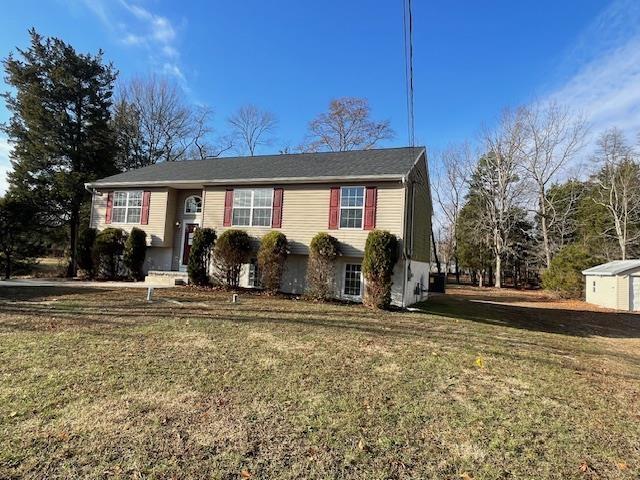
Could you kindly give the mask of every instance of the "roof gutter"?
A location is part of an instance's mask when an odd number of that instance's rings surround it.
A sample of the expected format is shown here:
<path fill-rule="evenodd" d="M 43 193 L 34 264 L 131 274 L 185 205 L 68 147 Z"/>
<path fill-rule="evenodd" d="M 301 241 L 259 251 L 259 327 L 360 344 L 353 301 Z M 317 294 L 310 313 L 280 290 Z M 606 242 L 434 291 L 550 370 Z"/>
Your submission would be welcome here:
<path fill-rule="evenodd" d="M 324 176 L 320 177 L 287 177 L 224 179 L 182 180 L 142 181 L 106 182 L 94 182 L 85 184 L 85 188 L 131 187 L 144 186 L 183 186 L 197 185 L 201 186 L 218 185 L 240 185 L 271 184 L 275 183 L 282 184 L 305 183 L 351 182 L 360 181 L 403 181 L 405 176 L 400 174 L 385 174 L 383 175 L 370 175 L 347 177 Z"/>

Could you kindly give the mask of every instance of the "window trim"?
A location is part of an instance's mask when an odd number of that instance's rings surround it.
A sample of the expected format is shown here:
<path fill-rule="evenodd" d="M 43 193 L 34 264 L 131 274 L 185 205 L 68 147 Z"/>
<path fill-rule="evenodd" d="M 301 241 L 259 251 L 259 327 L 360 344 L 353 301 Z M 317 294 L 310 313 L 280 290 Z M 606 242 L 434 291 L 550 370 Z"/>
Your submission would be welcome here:
<path fill-rule="evenodd" d="M 360 301 L 363 299 L 364 285 L 364 277 L 362 269 L 362 263 L 344 263 L 343 270 L 341 290 L 341 297 L 347 299 L 356 301 Z M 360 265 L 360 291 L 359 295 L 353 295 L 345 293 L 346 283 L 347 265 Z"/>
<path fill-rule="evenodd" d="M 272 228 L 273 220 L 273 205 L 274 187 L 260 187 L 258 188 L 248 188 L 234 189 L 231 208 L 231 227 L 244 227 L 267 228 Z M 270 211 L 269 221 L 268 225 L 254 225 L 254 209 L 264 209 L 268 207 L 255 207 L 254 204 L 256 190 L 269 190 L 271 193 L 271 206 L 269 207 Z M 235 207 L 235 196 L 238 191 L 251 191 L 251 205 L 248 207 Z M 249 225 L 239 225 L 234 222 L 234 212 L 236 208 L 246 209 L 250 209 Z"/>
<path fill-rule="evenodd" d="M 117 191 L 113 191 L 113 198 L 111 208 L 111 224 L 120 225 L 142 225 L 142 212 L 144 208 L 144 191 L 140 190 L 119 190 Z M 129 210 L 134 208 L 140 209 L 140 216 L 137 222 L 128 222 Z M 136 193 L 140 194 L 141 202 L 140 206 L 129 206 L 129 200 L 131 194 L 136 194 Z M 116 206 L 116 194 L 126 194 L 125 206 Z M 124 222 L 114 221 L 116 209 L 125 211 Z"/>
<path fill-rule="evenodd" d="M 187 197 L 184 202 L 183 213 L 185 215 L 198 215 L 202 214 L 203 206 L 203 201 L 202 196 L 195 194 Z M 188 212 L 187 209 L 187 203 L 190 199 L 194 199 L 192 198 L 196 198 L 200 199 L 200 211 L 198 212 Z"/>
<path fill-rule="evenodd" d="M 338 230 L 364 230 L 364 222 L 366 199 L 366 187 L 362 185 L 353 185 L 349 186 L 340 186 L 340 193 L 338 205 L 339 214 L 338 217 Z M 363 191 L 363 203 L 361 207 L 343 207 L 342 205 L 343 189 L 346 188 L 361 188 Z M 343 208 L 345 209 L 354 210 L 360 209 L 362 213 L 361 216 L 361 223 L 360 227 L 341 227 L 342 212 Z"/>

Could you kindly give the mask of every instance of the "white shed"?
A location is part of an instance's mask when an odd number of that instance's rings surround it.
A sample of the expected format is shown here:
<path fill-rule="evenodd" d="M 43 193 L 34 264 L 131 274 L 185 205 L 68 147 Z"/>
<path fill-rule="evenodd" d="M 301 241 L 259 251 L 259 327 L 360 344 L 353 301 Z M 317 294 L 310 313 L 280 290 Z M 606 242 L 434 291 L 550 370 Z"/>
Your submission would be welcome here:
<path fill-rule="evenodd" d="M 582 272 L 585 277 L 585 297 L 587 302 L 609 308 L 628 311 L 640 311 L 640 260 L 616 260 L 587 269 Z"/>

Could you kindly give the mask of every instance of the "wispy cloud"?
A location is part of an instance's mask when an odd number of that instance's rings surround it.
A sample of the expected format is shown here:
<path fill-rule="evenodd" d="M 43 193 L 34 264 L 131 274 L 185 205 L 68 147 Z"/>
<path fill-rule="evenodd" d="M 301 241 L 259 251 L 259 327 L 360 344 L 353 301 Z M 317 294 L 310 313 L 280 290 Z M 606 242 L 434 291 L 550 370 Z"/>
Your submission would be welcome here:
<path fill-rule="evenodd" d="M 180 53 L 176 44 L 178 35 L 177 28 L 169 18 L 158 14 L 131 1 L 123 0 L 82 0 L 87 8 L 96 15 L 103 25 L 113 33 L 119 43 L 127 47 L 144 49 L 147 53 L 150 63 L 158 70 L 166 74 L 172 75 L 186 84 L 186 78 L 180 66 Z"/>
<path fill-rule="evenodd" d="M 640 3 L 635 0 L 620 0 L 613 3 L 599 15 L 581 35 L 567 53 L 564 69 L 568 74 L 565 81 L 550 93 L 549 97 L 574 109 L 583 113 L 591 124 L 591 132 L 594 137 L 607 128 L 616 126 L 634 137 L 640 129 Z"/>

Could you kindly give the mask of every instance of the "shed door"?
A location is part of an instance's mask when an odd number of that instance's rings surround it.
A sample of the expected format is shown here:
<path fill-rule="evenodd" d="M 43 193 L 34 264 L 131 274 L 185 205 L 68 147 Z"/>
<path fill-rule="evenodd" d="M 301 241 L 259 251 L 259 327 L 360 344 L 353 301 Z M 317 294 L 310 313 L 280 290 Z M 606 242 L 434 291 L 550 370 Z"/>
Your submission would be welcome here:
<path fill-rule="evenodd" d="M 630 288 L 630 311 L 640 311 L 640 277 L 631 277 Z"/>

